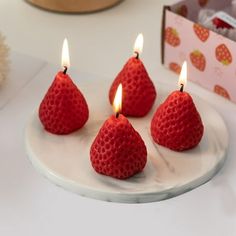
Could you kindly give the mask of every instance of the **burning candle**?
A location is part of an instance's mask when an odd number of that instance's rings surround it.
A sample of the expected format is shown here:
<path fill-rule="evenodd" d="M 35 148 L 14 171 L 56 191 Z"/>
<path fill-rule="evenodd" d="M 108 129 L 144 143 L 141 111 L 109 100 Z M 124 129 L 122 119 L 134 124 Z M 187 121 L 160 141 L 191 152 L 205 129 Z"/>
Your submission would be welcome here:
<path fill-rule="evenodd" d="M 123 95 L 122 114 L 127 116 L 140 117 L 145 116 L 150 110 L 155 100 L 156 96 L 156 91 L 154 86 L 147 72 L 145 67 L 140 58 L 141 53 L 143 48 L 143 35 L 139 34 L 135 42 L 134 47 L 134 55 L 129 59 L 115 79 L 112 84 L 109 93 L 109 98 L 111 105 L 114 99 L 115 94 L 119 84 L 122 83 L 123 89 Z"/>
<path fill-rule="evenodd" d="M 186 85 L 187 79 L 187 64 L 188 63 L 184 62 L 180 75 L 178 85 L 179 83 L 180 90 L 172 92 L 167 98 L 157 109 L 152 119 L 151 124 L 151 134 L 153 138 L 154 142 L 161 145 L 173 150 L 177 151 L 181 151 L 193 148 L 193 147 L 197 146 L 203 136 L 204 128 L 200 115 L 196 108 L 192 98 L 189 93 L 185 92 L 184 89 Z"/>
<path fill-rule="evenodd" d="M 120 179 L 125 179 L 130 177 L 142 171 L 146 164 L 147 158 L 147 152 L 146 147 L 141 137 L 138 133 L 132 126 L 128 120 L 124 115 L 120 114 L 122 106 L 122 86 L 121 83 L 118 87 L 114 100 L 113 107 L 116 114 L 109 117 L 102 126 L 92 144 L 90 151 L 90 158 L 92 166 L 96 172 L 101 174 Z"/>
<path fill-rule="evenodd" d="M 134 49 L 133 49 L 136 59 L 139 59 L 139 55 L 141 54 L 143 49 L 144 39 L 142 34 L 139 34 L 136 39 L 135 43 L 134 44 Z"/>
<path fill-rule="evenodd" d="M 84 126 L 84 125 L 88 119 L 89 113 L 88 107 L 85 99 L 83 95 L 74 83 L 70 77 L 67 73 L 67 71 L 70 66 L 70 60 L 69 55 L 68 42 L 65 38 L 63 45 L 62 52 L 62 65 L 63 71 L 59 71 L 56 76 L 53 82 L 49 88 L 40 105 L 39 110 L 39 117 L 44 128 L 49 132 L 55 134 L 68 134 L 79 129 Z"/>
<path fill-rule="evenodd" d="M 185 61 L 182 66 L 182 67 L 179 77 L 178 84 L 180 88 L 180 92 L 183 92 L 184 88 L 185 85 L 186 87 L 187 81 L 187 62 Z"/>
<path fill-rule="evenodd" d="M 66 74 L 67 70 L 70 66 L 70 61 L 69 50 L 68 41 L 65 37 L 63 44 L 62 50 L 61 63 L 62 68 L 64 69 L 63 74 Z"/>

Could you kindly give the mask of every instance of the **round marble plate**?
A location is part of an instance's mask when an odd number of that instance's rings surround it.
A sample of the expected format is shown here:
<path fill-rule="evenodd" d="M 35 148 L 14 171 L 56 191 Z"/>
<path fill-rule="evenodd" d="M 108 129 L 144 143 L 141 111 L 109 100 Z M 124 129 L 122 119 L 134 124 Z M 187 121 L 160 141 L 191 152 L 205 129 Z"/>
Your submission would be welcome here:
<path fill-rule="evenodd" d="M 109 83 L 103 85 L 94 83 L 87 86 L 82 87 L 84 93 L 90 106 L 90 118 L 85 127 L 78 131 L 69 135 L 59 136 L 48 133 L 43 128 L 35 112 L 26 127 L 25 137 L 27 152 L 30 160 L 35 168 L 50 180 L 56 184 L 66 189 L 77 193 L 84 196 L 107 201 L 130 203 L 140 203 L 158 201 L 176 196 L 193 189 L 211 179 L 220 169 L 223 165 L 225 160 L 228 143 L 228 133 L 224 122 L 218 113 L 204 101 L 197 97 L 193 96 L 196 105 L 201 115 L 205 128 L 203 139 L 197 147 L 191 150 L 183 152 L 175 152 L 153 143 L 149 129 L 151 119 L 154 111 L 160 102 L 164 100 L 171 90 L 168 85 L 162 84 L 158 84 L 158 101 L 149 115 L 144 118 L 134 119 L 129 119 L 136 130 L 140 133 L 146 144 L 148 152 L 148 162 L 143 172 L 127 180 L 119 180 L 98 174 L 93 169 L 90 164 L 89 152 L 91 144 L 102 124 L 112 112 L 112 110 L 107 101 L 107 94 Z M 98 93 L 93 93 L 95 88 Z"/>

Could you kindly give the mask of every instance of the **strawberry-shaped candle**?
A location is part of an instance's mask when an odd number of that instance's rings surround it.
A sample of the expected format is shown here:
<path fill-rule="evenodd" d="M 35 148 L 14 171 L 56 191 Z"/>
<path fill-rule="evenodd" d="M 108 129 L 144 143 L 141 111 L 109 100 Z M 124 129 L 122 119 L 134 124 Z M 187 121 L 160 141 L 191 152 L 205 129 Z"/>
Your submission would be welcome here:
<path fill-rule="evenodd" d="M 67 73 L 70 63 L 69 56 L 68 43 L 65 38 L 63 45 L 62 54 L 62 63 L 63 71 L 58 72 L 53 82 L 47 92 L 40 105 L 39 110 L 39 117 L 45 129 L 49 132 L 55 134 L 68 134 L 79 129 L 84 126 L 84 125 L 88 119 L 89 112 L 87 104 L 85 99 L 83 95 L 74 83 Z"/>
<path fill-rule="evenodd" d="M 200 142 L 203 135 L 204 127 L 200 116 L 196 108 L 192 98 L 189 93 L 183 91 L 187 78 L 187 64 L 188 63 L 184 62 L 180 75 L 179 81 L 180 91 L 175 91 L 170 94 L 164 102 L 157 109 L 155 113 L 151 122 L 151 134 L 155 142 L 170 149 L 177 151 L 181 151 L 193 148 Z"/>
<path fill-rule="evenodd" d="M 156 91 L 154 86 L 142 62 L 139 57 L 142 50 L 143 44 L 143 37 L 141 33 L 137 38 L 135 43 L 134 50 L 135 56 L 131 57 L 117 76 L 113 82 L 110 89 L 109 94 L 109 100 L 112 105 L 118 85 L 122 82 L 123 89 L 122 112 L 122 114 L 126 116 L 141 117 L 146 115 L 150 110 L 155 100 L 156 96 Z"/>
<path fill-rule="evenodd" d="M 145 144 L 142 139 L 138 132 L 134 129 L 125 116 L 119 113 L 121 110 L 122 90 L 122 87 L 123 86 L 119 85 L 114 101 L 113 105 L 115 110 L 115 115 L 113 115 L 105 121 L 94 141 L 91 147 L 90 152 L 90 157 L 91 163 L 96 172 L 105 175 L 120 179 L 125 179 L 131 177 L 137 173 L 142 171 L 145 166 L 147 159 L 147 152 Z"/>

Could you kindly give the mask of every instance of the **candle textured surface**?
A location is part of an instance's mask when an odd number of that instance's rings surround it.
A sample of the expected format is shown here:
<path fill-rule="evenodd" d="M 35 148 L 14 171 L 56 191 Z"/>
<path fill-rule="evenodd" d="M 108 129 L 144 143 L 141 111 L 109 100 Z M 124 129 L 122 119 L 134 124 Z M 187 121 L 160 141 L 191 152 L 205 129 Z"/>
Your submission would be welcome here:
<path fill-rule="evenodd" d="M 154 103 L 156 96 L 156 91 L 154 85 L 149 76 L 142 62 L 139 58 L 133 57 L 128 60 L 128 61 L 125 65 L 112 84 L 109 93 L 109 100 L 112 105 L 118 85 L 122 82 L 123 90 L 122 109 L 122 113 L 126 116 L 141 117 L 145 116 L 150 110 Z"/>
<path fill-rule="evenodd" d="M 89 113 L 88 107 L 85 99 L 83 95 L 68 75 L 63 73 L 64 72 L 59 72 L 56 76 L 52 84 L 46 94 L 40 105 L 39 110 L 39 117 L 45 129 L 50 132 L 56 134 L 67 134 L 75 131 L 80 128 L 85 124 L 88 119 Z"/>
<path fill-rule="evenodd" d="M 175 91 L 169 95 L 165 102 L 158 108 L 151 122 L 151 134 L 155 142 L 173 150 L 180 151 L 186 150 L 195 147 L 200 142 L 203 135 L 204 127 L 200 116 L 198 112 L 190 95 L 185 92 Z"/>
<path fill-rule="evenodd" d="M 103 125 L 95 139 L 91 147 L 90 153 L 90 157 L 93 168 L 99 173 L 120 179 L 125 179 L 132 176 L 137 173 L 142 171 L 146 164 L 147 160 L 147 152 L 146 147 L 141 137 L 138 133 L 124 116 L 120 114 L 118 118 L 111 116 Z"/>
<path fill-rule="evenodd" d="M 74 83 L 70 77 L 67 73 L 67 71 L 70 66 L 70 59 L 69 52 L 68 41 L 65 37 L 63 44 L 62 51 L 61 64 L 64 71 L 58 72 L 53 82 L 40 105 L 39 110 L 39 117 L 45 129 L 50 132 L 56 134 L 68 134 L 77 130 L 84 126 L 84 125 L 88 119 L 89 111 L 87 103 L 83 95 Z"/>

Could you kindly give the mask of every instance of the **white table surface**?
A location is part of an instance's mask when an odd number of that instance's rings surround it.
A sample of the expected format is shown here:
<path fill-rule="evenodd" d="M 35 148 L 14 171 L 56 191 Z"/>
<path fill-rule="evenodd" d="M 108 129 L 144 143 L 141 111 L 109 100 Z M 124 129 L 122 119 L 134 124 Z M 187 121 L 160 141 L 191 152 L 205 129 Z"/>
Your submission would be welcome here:
<path fill-rule="evenodd" d="M 24 128 L 29 116 L 40 100 L 43 93 L 50 83 L 51 75 L 55 74 L 55 67 L 40 60 L 32 58 L 16 53 L 12 53 L 12 69 L 10 77 L 13 80 L 20 80 L 17 93 L 10 98 L 2 96 L 8 102 L 0 108 L 1 133 L 0 138 L 0 235 L 9 236 L 24 236 L 101 235 L 166 235 L 197 236 L 202 235 L 227 236 L 236 235 L 236 147 L 235 143 L 236 133 L 236 106 L 213 94 L 190 83 L 188 89 L 208 101 L 223 117 L 229 129 L 230 135 L 230 144 L 227 161 L 221 172 L 210 182 L 192 191 L 175 198 L 160 202 L 147 204 L 117 204 L 88 199 L 66 191 L 54 185 L 37 173 L 27 159 L 25 151 L 23 138 Z M 8 42 L 13 51 L 17 51 L 43 59 L 55 64 L 60 63 L 60 51 L 63 38 L 67 36 L 70 42 L 72 68 L 79 70 L 80 83 L 82 87 L 84 82 L 82 78 L 101 79 L 108 77 L 112 79 L 127 59 L 131 53 L 134 39 L 137 33 L 143 31 L 145 38 L 144 52 L 142 57 L 152 78 L 162 81 L 167 80 L 171 83 L 175 82 L 176 76 L 161 67 L 159 57 L 159 38 L 161 11 L 164 1 L 150 0 L 145 1 L 127 0 L 115 8 L 108 11 L 91 15 L 75 15 L 69 16 L 44 12 L 30 6 L 23 1 L 15 0 L 0 0 L 0 29 L 7 37 Z M 36 76 L 40 73 L 40 77 L 44 74 L 50 80 L 39 81 Z M 23 62 L 27 63 L 30 73 L 20 66 Z M 71 70 L 72 77 L 78 73 Z"/>

